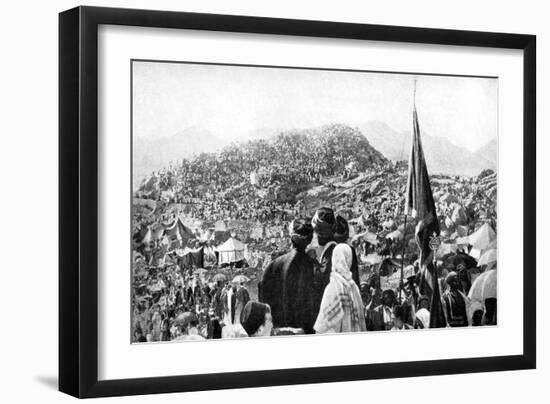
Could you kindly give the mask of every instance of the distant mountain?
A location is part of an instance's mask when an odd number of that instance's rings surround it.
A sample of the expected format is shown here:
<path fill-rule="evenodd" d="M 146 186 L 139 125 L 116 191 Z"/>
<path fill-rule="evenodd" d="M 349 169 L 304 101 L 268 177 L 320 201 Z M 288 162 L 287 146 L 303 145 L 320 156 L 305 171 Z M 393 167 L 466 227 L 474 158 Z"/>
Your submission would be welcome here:
<path fill-rule="evenodd" d="M 476 152 L 472 152 L 465 148 L 452 144 L 447 138 L 431 136 L 425 133 L 421 134 L 425 156 L 430 174 L 476 175 L 486 168 L 496 169 L 496 139 Z M 385 123 L 378 121 L 372 121 L 358 127 L 373 146 L 389 159 L 395 161 L 408 160 L 410 151 L 412 132 L 397 132 Z"/>
<path fill-rule="evenodd" d="M 134 181 L 152 172 L 168 166 L 169 162 L 175 162 L 184 158 L 188 158 L 195 154 L 207 151 L 217 151 L 223 147 L 227 142 L 218 138 L 208 131 L 192 127 L 184 130 L 172 136 L 150 140 L 135 138 L 133 142 L 133 163 Z"/>
<path fill-rule="evenodd" d="M 498 146 L 498 142 L 496 138 L 490 141 L 485 145 L 478 149 L 475 154 L 478 158 L 487 160 L 493 165 L 489 168 L 495 170 L 497 167 Z"/>

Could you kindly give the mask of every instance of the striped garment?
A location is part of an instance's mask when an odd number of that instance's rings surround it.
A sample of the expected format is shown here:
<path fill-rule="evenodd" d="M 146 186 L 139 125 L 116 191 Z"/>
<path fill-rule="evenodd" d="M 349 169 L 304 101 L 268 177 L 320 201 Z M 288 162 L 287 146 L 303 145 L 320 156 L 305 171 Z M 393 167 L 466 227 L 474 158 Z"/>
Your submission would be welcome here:
<path fill-rule="evenodd" d="M 345 244 L 338 244 L 333 251 L 333 265 L 330 277 L 330 281 L 324 291 L 318 316 L 314 328 L 317 333 L 334 333 L 347 332 L 366 331 L 364 311 L 359 289 L 353 280 L 350 269 L 352 260 L 352 255 L 351 248 Z"/>

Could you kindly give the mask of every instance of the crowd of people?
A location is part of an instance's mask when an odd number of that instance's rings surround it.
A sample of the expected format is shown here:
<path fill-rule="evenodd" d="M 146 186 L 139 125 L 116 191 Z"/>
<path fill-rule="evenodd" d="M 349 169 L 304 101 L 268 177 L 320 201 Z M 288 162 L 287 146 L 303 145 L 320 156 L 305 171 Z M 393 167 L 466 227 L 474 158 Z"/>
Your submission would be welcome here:
<path fill-rule="evenodd" d="M 261 273 L 256 298 L 251 297 L 246 285 L 247 277 L 237 276 L 232 280 L 222 273 L 207 275 L 208 271 L 195 268 L 183 272 L 177 265 L 160 268 L 153 275 L 143 266 L 141 271 L 136 271 L 135 282 L 147 281 L 134 289 L 147 288 L 152 294 L 145 299 L 141 293 L 134 293 L 134 342 L 231 338 L 252 336 L 335 333 L 345 332 L 398 330 L 431 328 L 430 313 L 434 301 L 423 292 L 418 265 L 396 289 L 382 290 L 377 276 L 373 276 L 367 281 L 361 281 L 356 250 L 349 243 L 349 226 L 346 220 L 329 208 L 319 208 L 312 218 L 298 218 L 291 221 L 288 230 L 291 248 L 272 260 Z M 471 310 L 467 287 L 462 283 L 457 272 L 450 270 L 443 275 L 446 289 L 440 298 L 445 321 L 444 326 L 455 327 L 496 324 L 496 298 L 491 298 L 475 310 Z"/>
<path fill-rule="evenodd" d="M 308 133 L 282 133 L 274 139 L 235 144 L 224 148 L 220 153 L 204 153 L 191 159 L 184 159 L 177 164 L 161 170 L 144 180 L 136 192 L 135 197 L 152 199 L 185 205 L 189 215 L 202 220 L 240 220 L 268 222 L 277 219 L 284 221 L 300 213 L 295 200 L 297 194 L 313 184 L 321 183 L 323 179 L 346 171 L 351 163 L 357 170 L 382 166 L 385 161 L 382 155 L 370 147 L 367 141 L 359 132 L 339 124 Z"/>
<path fill-rule="evenodd" d="M 422 289 L 414 232 L 416 223 L 410 217 L 407 223 L 403 213 L 407 165 L 390 162 L 373 149 L 359 132 L 350 132 L 348 127 L 333 125 L 328 136 L 323 130 L 310 133 L 284 133 L 275 138 L 227 147 L 220 153 L 202 154 L 155 173 L 144 181 L 133 196 L 152 204 L 148 209 L 133 207 L 134 244 L 133 309 L 134 341 L 164 341 L 177 339 L 224 338 L 265 334 L 277 335 L 418 328 L 430 328 L 430 292 Z M 496 174 L 489 170 L 476 177 L 432 176 L 431 181 L 443 242 L 454 242 L 457 238 L 471 233 L 486 222 L 496 231 Z M 447 326 L 490 324 L 496 323 L 496 303 L 491 300 L 471 304 L 468 294 L 472 281 L 469 268 L 456 268 L 446 263 L 437 270 L 441 279 L 443 312 Z M 225 268 L 217 264 L 213 249 L 230 235 L 247 241 L 246 259 Z M 188 239 L 169 240 L 154 236 L 162 233 L 162 225 L 182 217 L 200 223 Z M 182 266 L 171 242 L 176 242 L 179 248 L 202 249 L 212 252 L 211 260 L 195 267 Z M 399 259 L 406 266 L 408 277 L 390 286 L 381 279 L 392 274 Z M 228 234 L 221 240 L 202 236 L 219 221 L 227 224 Z M 145 229 L 154 235 L 145 241 Z M 245 270 L 250 276 L 238 277 Z M 373 254 L 381 259 L 371 262 Z M 259 225 L 259 235 L 253 235 Z M 389 262 L 389 271 L 384 267 Z"/>

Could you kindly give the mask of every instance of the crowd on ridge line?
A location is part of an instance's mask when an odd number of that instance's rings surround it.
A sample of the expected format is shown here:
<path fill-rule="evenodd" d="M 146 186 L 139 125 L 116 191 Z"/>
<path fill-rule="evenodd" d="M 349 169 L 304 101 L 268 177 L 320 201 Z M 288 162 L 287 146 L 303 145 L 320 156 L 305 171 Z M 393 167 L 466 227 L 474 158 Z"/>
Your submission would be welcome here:
<path fill-rule="evenodd" d="M 332 136 L 314 133 L 310 136 L 287 134 L 282 134 L 269 141 L 256 141 L 245 144 L 232 145 L 225 148 L 219 153 L 204 153 L 191 159 L 183 159 L 180 163 L 161 170 L 144 180 L 136 192 L 135 197 L 158 200 L 165 200 L 170 203 L 187 205 L 191 217 L 206 220 L 223 220 L 227 219 L 268 222 L 278 219 L 285 222 L 291 217 L 295 217 L 300 213 L 299 208 L 289 201 L 293 198 L 286 198 L 283 189 L 292 183 L 291 195 L 297 195 L 305 185 L 322 183 L 324 178 L 349 172 L 351 164 L 359 169 L 380 167 L 383 161 L 383 157 L 367 147 L 360 150 L 356 147 L 352 148 L 348 143 L 354 141 L 365 143 L 366 139 L 355 132 L 353 137 L 337 135 L 347 129 L 334 125 L 327 129 Z M 260 188 L 266 194 L 260 198 L 255 195 Z M 351 154 L 342 152 L 348 148 L 352 150 Z M 253 182 L 250 177 L 251 172 L 256 176 Z M 330 158 L 326 156 L 338 156 Z"/>
<path fill-rule="evenodd" d="M 399 286 L 399 290 L 382 290 L 375 280 L 370 283 L 359 283 L 356 252 L 348 243 L 349 229 L 346 219 L 335 215 L 331 208 L 319 208 L 312 219 L 297 218 L 290 223 L 289 232 L 292 249 L 271 261 L 264 270 L 258 286 L 258 301 L 251 300 L 244 282 L 230 283 L 220 279 L 212 286 L 202 284 L 196 274 L 190 279 L 176 270 L 170 276 L 170 293 L 166 295 L 166 285 L 162 277 L 158 279 L 158 295 L 152 296 L 153 308 L 151 318 L 140 319 L 140 308 L 134 301 L 134 342 L 181 340 L 193 340 L 280 335 L 337 333 L 361 331 L 376 331 L 430 328 L 430 298 L 419 289 L 418 272 Z M 496 297 L 472 304 L 457 273 L 451 270 L 444 278 L 447 288 L 441 296 L 445 325 L 449 327 L 496 325 Z M 318 241 L 312 246 L 314 232 Z M 162 304 L 169 309 L 160 310 Z"/>

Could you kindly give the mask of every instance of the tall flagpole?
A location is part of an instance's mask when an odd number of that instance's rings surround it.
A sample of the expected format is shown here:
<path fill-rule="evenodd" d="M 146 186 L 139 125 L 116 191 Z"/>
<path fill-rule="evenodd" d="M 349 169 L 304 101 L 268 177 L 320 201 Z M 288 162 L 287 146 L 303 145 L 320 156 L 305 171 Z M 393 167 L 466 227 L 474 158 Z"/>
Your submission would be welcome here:
<path fill-rule="evenodd" d="M 400 280 L 399 295 L 399 304 L 403 303 L 401 300 L 402 294 L 404 271 L 404 261 L 406 246 L 407 219 L 407 211 L 409 207 L 405 206 L 404 211 L 404 217 L 403 240 L 403 244 L 401 258 Z M 416 107 L 415 102 L 416 104 L 416 85 L 417 79 L 416 76 L 414 80 L 413 99 L 413 112 Z M 408 202 L 405 200 L 405 204 Z"/>

